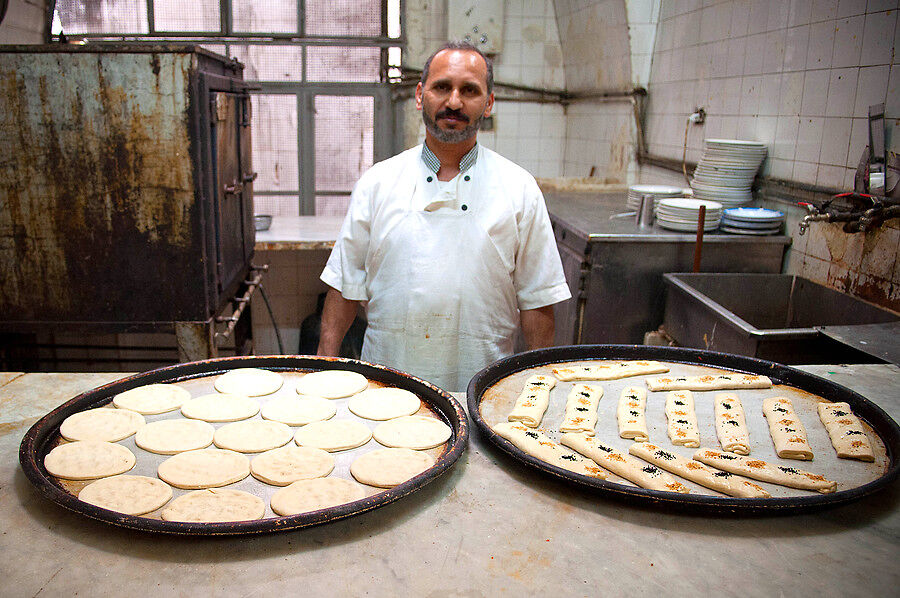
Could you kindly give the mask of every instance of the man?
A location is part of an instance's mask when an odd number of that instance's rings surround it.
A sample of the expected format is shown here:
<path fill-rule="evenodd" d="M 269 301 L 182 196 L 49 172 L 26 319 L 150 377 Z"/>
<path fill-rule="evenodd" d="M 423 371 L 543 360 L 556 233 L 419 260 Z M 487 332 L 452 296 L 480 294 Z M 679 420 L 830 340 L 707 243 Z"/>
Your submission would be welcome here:
<path fill-rule="evenodd" d="M 416 108 L 422 111 L 426 129 L 425 143 L 371 167 L 356 184 L 342 230 L 321 277 L 330 287 L 323 312 L 319 355 L 338 355 L 340 343 L 362 300 L 367 302 L 368 323 L 361 359 L 400 369 L 427 380 L 448 391 L 464 391 L 471 377 L 486 365 L 513 352 L 514 336 L 520 324 L 528 349 L 552 345 L 554 326 L 552 305 L 570 297 L 542 196 L 533 177 L 521 168 L 476 143 L 478 124 L 490 114 L 494 103 L 492 66 L 486 57 L 472 45 L 457 42 L 448 44 L 429 58 L 415 92 Z"/>

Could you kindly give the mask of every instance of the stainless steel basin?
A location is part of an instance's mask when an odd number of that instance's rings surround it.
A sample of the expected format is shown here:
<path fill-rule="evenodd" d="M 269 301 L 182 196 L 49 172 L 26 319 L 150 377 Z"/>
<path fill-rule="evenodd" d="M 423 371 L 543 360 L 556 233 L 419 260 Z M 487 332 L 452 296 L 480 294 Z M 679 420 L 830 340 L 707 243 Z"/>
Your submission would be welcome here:
<path fill-rule="evenodd" d="M 682 346 L 734 353 L 790 364 L 809 363 L 866 363 L 880 360 L 823 335 L 816 327 L 839 326 L 895 322 L 900 320 L 894 313 L 800 277 L 781 274 L 669 273 L 663 275 L 666 286 L 664 328 Z"/>

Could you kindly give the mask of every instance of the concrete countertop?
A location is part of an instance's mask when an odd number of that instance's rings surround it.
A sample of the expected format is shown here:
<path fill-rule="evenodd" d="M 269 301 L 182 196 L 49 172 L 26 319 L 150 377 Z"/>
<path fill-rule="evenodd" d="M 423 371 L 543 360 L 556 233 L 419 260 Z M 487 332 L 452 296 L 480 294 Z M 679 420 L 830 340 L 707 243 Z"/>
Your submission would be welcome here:
<path fill-rule="evenodd" d="M 257 231 L 255 247 L 256 251 L 273 250 L 294 250 L 327 249 L 332 248 L 339 233 L 344 218 L 336 216 L 274 216 L 269 230 L 263 231 Z"/>
<path fill-rule="evenodd" d="M 4 596 L 66 595 L 115 596 L 152 592 L 156 595 L 367 595 L 382 596 L 615 595 L 818 596 L 879 595 L 900 582 L 896 560 L 900 550 L 900 483 L 858 502 L 818 513 L 775 517 L 711 517 L 667 513 L 617 502 L 550 480 L 506 456 L 472 431 L 470 446 L 451 472 L 408 497 L 374 511 L 314 528 L 256 537 L 186 538 L 150 535 L 124 530 L 69 513 L 41 497 L 19 470 L 17 452 L 22 436 L 39 417 L 81 392 L 126 375 L 120 374 L 12 374 L 0 374 L 0 549 Z M 900 421 L 900 368 L 893 365 L 825 366 L 800 367 L 861 392 Z"/>

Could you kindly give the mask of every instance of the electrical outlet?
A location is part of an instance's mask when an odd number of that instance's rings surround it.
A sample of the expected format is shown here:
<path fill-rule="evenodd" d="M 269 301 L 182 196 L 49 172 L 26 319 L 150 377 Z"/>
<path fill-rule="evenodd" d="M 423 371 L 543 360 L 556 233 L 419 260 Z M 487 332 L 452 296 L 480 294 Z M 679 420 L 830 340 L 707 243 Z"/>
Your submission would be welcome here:
<path fill-rule="evenodd" d="M 698 125 L 704 123 L 706 116 L 706 110 L 702 107 L 696 107 L 693 112 L 689 117 L 690 122 Z"/>

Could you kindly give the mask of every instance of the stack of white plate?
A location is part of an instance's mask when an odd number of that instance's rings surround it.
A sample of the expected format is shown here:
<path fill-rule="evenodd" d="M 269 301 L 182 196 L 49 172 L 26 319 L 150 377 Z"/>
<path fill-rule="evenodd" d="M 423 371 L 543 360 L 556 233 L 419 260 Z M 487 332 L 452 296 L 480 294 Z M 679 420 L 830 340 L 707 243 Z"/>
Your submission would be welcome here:
<path fill-rule="evenodd" d="M 762 208 L 755 208 L 739 207 L 724 210 L 721 220 L 721 230 L 730 233 L 750 235 L 770 235 L 780 232 L 784 219 L 784 212 Z"/>
<path fill-rule="evenodd" d="M 705 151 L 694 173 L 691 185 L 695 198 L 711 200 L 722 203 L 726 208 L 744 205 L 752 200 L 751 187 L 754 177 L 766 155 L 767 149 L 765 143 L 753 141 L 717 139 L 706 139 L 705 144 Z"/>
<path fill-rule="evenodd" d="M 678 187 L 658 185 L 633 185 L 628 188 L 626 207 L 630 210 L 637 210 L 640 205 L 641 197 L 645 195 L 653 195 L 655 203 L 656 206 L 661 198 L 682 197 L 688 190 Z"/>
<path fill-rule="evenodd" d="M 713 201 L 683 198 L 661 199 L 656 209 L 656 218 L 659 226 L 672 230 L 687 232 L 696 231 L 698 222 L 700 206 L 706 206 L 706 212 L 704 222 L 704 231 L 715 230 L 719 225 L 723 208 L 722 204 Z"/>

